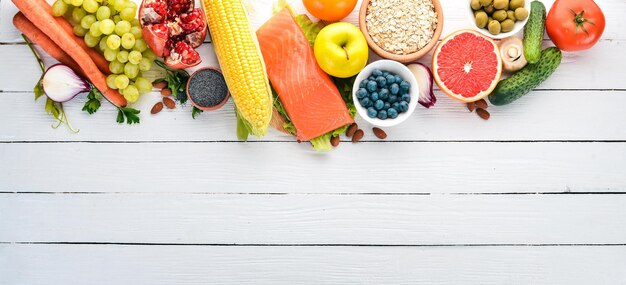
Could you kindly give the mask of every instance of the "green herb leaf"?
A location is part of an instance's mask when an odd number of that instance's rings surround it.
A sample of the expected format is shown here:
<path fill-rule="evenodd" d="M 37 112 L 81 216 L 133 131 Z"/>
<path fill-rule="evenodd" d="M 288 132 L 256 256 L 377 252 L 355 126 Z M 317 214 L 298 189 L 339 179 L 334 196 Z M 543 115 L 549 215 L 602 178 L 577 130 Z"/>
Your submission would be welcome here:
<path fill-rule="evenodd" d="M 192 112 L 192 118 L 195 119 L 197 118 L 195 117 L 203 113 L 203 110 L 200 109 L 194 106 L 193 105 Z"/>
<path fill-rule="evenodd" d="M 140 112 L 139 110 L 132 108 L 126 107 L 124 108 L 118 108 L 118 112 L 116 120 L 120 124 L 125 122 L 130 125 L 135 124 L 139 124 L 140 120 L 139 116 L 137 116 Z"/>
<path fill-rule="evenodd" d="M 188 99 L 186 92 L 186 86 L 190 76 L 188 72 L 184 70 L 176 70 L 171 68 L 167 66 L 161 61 L 155 59 L 155 64 L 162 68 L 166 71 L 166 77 L 164 78 L 158 79 L 155 81 L 156 83 L 164 81 L 167 82 L 168 88 L 172 89 L 172 94 L 175 100 L 178 100 L 181 104 L 185 104 Z"/>
<path fill-rule="evenodd" d="M 92 88 L 88 94 L 87 97 L 88 100 L 86 101 L 84 106 L 81 110 L 93 115 L 100 108 L 101 104 L 101 103 L 100 99 L 102 95 L 100 91 L 94 87 L 92 87 Z"/>
<path fill-rule="evenodd" d="M 35 86 L 33 90 L 34 91 L 34 95 L 36 101 L 37 100 L 42 96 L 44 95 L 44 92 L 41 79 L 40 79 Z"/>

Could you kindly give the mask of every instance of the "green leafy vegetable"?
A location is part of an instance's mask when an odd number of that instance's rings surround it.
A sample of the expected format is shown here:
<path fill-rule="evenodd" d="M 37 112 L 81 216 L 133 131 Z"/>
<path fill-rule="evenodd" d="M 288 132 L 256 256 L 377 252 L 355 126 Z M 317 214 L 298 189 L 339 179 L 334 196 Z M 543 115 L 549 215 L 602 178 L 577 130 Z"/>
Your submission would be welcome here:
<path fill-rule="evenodd" d="M 197 116 L 203 113 L 203 110 L 200 109 L 194 106 L 193 105 L 192 112 L 192 118 L 195 119 L 196 117 Z"/>
<path fill-rule="evenodd" d="M 61 124 L 65 123 L 72 132 L 77 133 L 80 131 L 72 127 L 67 117 L 63 107 L 62 103 L 54 102 L 50 98 L 46 98 L 45 110 L 48 114 L 53 116 L 57 121 L 57 125 L 52 124 L 52 128 L 57 129 Z M 33 89 L 35 100 L 37 100 L 44 95 L 44 92 L 42 84 L 42 79 L 45 72 L 45 64 L 41 58 L 37 53 L 32 43 L 26 36 L 22 34 L 22 36 L 28 46 L 36 59 L 40 67 L 42 74 L 40 78 Z"/>
<path fill-rule="evenodd" d="M 138 124 L 140 123 L 140 119 L 138 115 L 140 111 L 136 109 L 126 107 L 124 108 L 119 108 L 118 106 L 117 122 L 121 124 L 125 122 L 130 125 L 134 124 Z"/>
<path fill-rule="evenodd" d="M 186 93 L 186 86 L 190 76 L 188 72 L 184 70 L 174 70 L 167 66 L 161 61 L 155 60 L 154 62 L 160 67 L 166 71 L 166 76 L 167 77 L 155 80 L 155 83 L 166 82 L 168 86 L 172 91 L 172 96 L 182 104 L 186 103 L 188 97 Z"/>
<path fill-rule="evenodd" d="M 88 94 L 87 97 L 88 100 L 86 101 L 84 106 L 81 110 L 93 115 L 100 108 L 101 104 L 100 97 L 101 99 L 102 94 L 99 90 L 94 87 L 92 87 L 92 88 Z"/>
<path fill-rule="evenodd" d="M 315 22 L 311 21 L 307 15 L 303 14 L 295 17 L 295 20 L 299 26 L 300 26 L 304 33 L 311 46 L 313 46 L 316 38 L 319 33 L 325 26 L 322 22 Z"/>

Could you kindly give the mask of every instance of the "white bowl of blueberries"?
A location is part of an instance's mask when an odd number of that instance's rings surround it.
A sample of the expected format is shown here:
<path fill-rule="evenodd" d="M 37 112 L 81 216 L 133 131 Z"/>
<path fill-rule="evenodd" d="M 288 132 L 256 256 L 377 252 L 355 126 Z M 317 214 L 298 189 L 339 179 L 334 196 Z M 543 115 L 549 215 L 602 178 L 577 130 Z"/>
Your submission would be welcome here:
<path fill-rule="evenodd" d="M 353 100 L 358 113 L 365 120 L 373 125 L 380 127 L 390 127 L 395 126 L 407 120 L 416 108 L 418 102 L 419 90 L 417 81 L 409 69 L 404 65 L 398 62 L 390 60 L 378 60 L 368 65 L 360 72 L 355 81 L 353 88 Z"/>

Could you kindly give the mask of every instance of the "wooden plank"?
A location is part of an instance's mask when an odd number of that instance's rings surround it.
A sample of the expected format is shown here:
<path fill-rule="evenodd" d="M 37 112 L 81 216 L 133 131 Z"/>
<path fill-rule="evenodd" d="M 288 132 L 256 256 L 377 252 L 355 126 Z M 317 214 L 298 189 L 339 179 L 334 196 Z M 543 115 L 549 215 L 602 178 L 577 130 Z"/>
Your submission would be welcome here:
<path fill-rule="evenodd" d="M 620 25 L 611 23 L 620 23 L 623 17 L 623 13 L 626 9 L 626 2 L 619 0 L 603 0 L 598 3 L 604 11 L 608 25 L 607 24 L 603 38 L 605 40 L 626 40 L 626 35 Z M 468 8 L 465 1 L 451 0 L 441 0 L 444 12 L 445 20 L 443 35 L 446 35 L 458 29 L 473 27 L 468 16 Z M 11 1 L 0 1 L 0 43 L 8 43 L 23 42 L 18 32 L 11 23 L 13 15 L 18 11 Z M 253 8 L 250 12 L 254 26 L 258 27 L 268 19 L 271 14 L 272 0 L 257 0 L 251 1 Z M 307 13 L 301 1 L 292 0 L 288 0 L 294 7 L 298 13 Z M 358 9 L 354 9 L 356 10 L 348 17 L 343 20 L 354 24 L 358 24 Z M 542 0 L 549 10 L 554 0 Z"/>
<path fill-rule="evenodd" d="M 626 77 L 626 65 L 617 63 L 626 63 L 626 56 L 622 51 L 626 41 L 617 40 L 615 41 L 601 41 L 596 48 L 582 53 L 565 53 L 562 65 L 556 71 L 540 88 L 547 89 L 626 89 L 626 81 L 614 79 Z M 0 90 L 5 92 L 14 91 L 31 91 L 41 73 L 40 69 L 28 47 L 24 45 L 0 45 L 0 54 L 10 54 L 11 56 L 0 57 L 0 66 L 18 66 L 18 69 L 0 69 Z M 203 63 L 192 70 L 206 66 L 218 66 L 211 44 L 204 44 L 200 49 L 200 53 L 203 57 Z M 45 54 L 44 60 L 50 65 L 56 62 Z M 429 55 L 420 61 L 430 66 L 431 60 Z"/>
<path fill-rule="evenodd" d="M 376 245 L 551 244 L 619 244 L 626 241 L 626 212 L 623 207 L 626 203 L 626 195 L 413 195 L 409 196 L 389 195 L 159 195 L 133 194 L 97 195 L 83 194 L 49 195 L 1 194 L 0 199 L 0 214 L 3 218 L 0 228 L 0 241 L 17 242 L 83 242 L 116 243 L 193 244 L 273 244 Z"/>
<path fill-rule="evenodd" d="M 626 188 L 626 177 L 621 166 L 626 164 L 626 148 L 624 143 L 380 143 L 343 144 L 339 150 L 332 153 L 316 153 L 304 144 L 273 142 L 245 143 L 188 143 L 74 143 L 0 144 L 0 178 L 2 191 L 99 192 L 240 193 L 431 193 L 517 192 L 622 191 Z"/>
<path fill-rule="evenodd" d="M 429 110 L 422 108 L 417 109 L 410 121 L 397 127 L 386 129 L 390 140 L 399 141 L 430 140 L 498 140 L 626 140 L 626 113 L 622 111 L 626 103 L 626 92 L 578 91 L 538 91 L 510 106 L 489 108 L 493 118 L 487 122 L 468 112 L 465 106 L 438 92 L 439 100 L 437 107 Z M 79 134 L 72 134 L 65 126 L 58 129 L 51 128 L 54 119 L 44 111 L 44 99 L 34 103 L 32 93 L 4 93 L 0 98 L 0 113 L 10 120 L 0 126 L 0 141 L 209 141 L 236 140 L 234 107 L 230 103 L 220 110 L 210 113 L 204 113 L 195 119 L 191 119 L 191 107 L 186 106 L 164 111 L 157 115 L 150 115 L 151 106 L 161 98 L 157 93 L 144 96 L 138 105 L 142 120 L 139 126 L 118 125 L 115 121 L 117 109 L 105 102 L 95 115 L 89 115 L 81 110 L 86 97 L 82 94 L 70 103 L 65 104 L 65 109 L 74 127 L 80 129 Z M 271 131 L 264 141 L 294 141 L 295 138 Z M 365 140 L 378 141 L 370 130 L 372 126 L 360 118 L 356 120 L 366 132 Z M 591 108 L 590 99 L 599 103 Z"/>
<path fill-rule="evenodd" d="M 626 247 L 482 247 L 473 248 L 459 247 L 398 247 L 392 248 L 370 247 L 237 247 L 157 246 L 37 245 L 0 245 L 0 283 L 37 285 L 42 284 L 115 284 L 150 285 L 167 284 L 274 284 L 331 284 L 335 285 L 352 284 L 544 284 L 556 285 L 587 284 L 622 284 L 626 279 L 626 272 L 622 269 L 626 261 Z"/>

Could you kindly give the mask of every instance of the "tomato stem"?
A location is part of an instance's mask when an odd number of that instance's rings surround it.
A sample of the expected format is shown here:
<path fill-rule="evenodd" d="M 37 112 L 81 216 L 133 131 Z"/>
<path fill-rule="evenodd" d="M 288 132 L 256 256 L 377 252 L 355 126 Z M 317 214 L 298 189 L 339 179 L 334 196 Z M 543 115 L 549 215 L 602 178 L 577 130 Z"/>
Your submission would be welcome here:
<path fill-rule="evenodd" d="M 577 13 L 572 9 L 571 8 L 569 9 L 574 16 L 574 21 L 576 28 L 576 33 L 580 27 L 587 35 L 589 34 L 587 30 L 584 25 L 585 23 L 589 23 L 593 25 L 595 25 L 596 24 L 592 21 L 585 18 L 584 17 L 585 10 L 583 10 L 579 13 Z"/>

